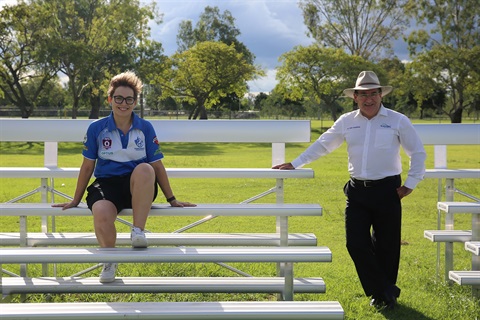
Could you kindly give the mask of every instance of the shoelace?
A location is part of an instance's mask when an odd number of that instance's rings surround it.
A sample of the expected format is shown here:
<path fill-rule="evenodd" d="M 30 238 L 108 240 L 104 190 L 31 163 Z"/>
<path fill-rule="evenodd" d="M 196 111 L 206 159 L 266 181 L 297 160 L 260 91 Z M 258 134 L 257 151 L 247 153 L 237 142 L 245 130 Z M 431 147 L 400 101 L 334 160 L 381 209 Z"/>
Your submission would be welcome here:
<path fill-rule="evenodd" d="M 133 233 L 137 235 L 142 234 L 142 230 L 140 228 L 136 227 L 135 227 L 132 229 Z"/>

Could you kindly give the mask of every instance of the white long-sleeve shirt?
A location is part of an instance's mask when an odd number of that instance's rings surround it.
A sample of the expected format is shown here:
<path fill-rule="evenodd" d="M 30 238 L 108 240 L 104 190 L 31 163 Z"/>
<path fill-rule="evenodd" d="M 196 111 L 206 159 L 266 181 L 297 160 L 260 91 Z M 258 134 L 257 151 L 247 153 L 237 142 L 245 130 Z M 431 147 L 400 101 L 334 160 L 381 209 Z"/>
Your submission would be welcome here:
<path fill-rule="evenodd" d="M 410 121 L 405 115 L 381 106 L 377 115 L 370 120 L 365 117 L 357 110 L 342 115 L 335 123 L 298 157 L 290 163 L 297 169 L 333 151 L 346 141 L 348 153 L 348 170 L 352 178 L 363 180 L 376 180 L 391 176 L 400 174 L 402 170 L 400 151 L 400 145 L 410 158 L 410 167 L 404 185 L 412 190 L 424 178 L 426 153 L 419 137 Z"/>

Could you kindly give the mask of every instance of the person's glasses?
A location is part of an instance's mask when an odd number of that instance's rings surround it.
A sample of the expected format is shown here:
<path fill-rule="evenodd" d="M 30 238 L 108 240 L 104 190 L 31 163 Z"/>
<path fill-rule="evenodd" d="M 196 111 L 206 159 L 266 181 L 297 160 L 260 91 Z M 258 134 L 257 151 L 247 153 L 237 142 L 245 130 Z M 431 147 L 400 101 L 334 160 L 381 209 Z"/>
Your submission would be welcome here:
<path fill-rule="evenodd" d="M 374 98 L 380 96 L 381 92 L 376 91 L 378 92 L 366 93 L 357 93 L 357 97 L 362 98 L 367 98 L 369 97 Z"/>
<path fill-rule="evenodd" d="M 127 105 L 131 105 L 135 102 L 135 98 L 133 97 L 128 97 L 124 98 L 123 96 L 114 96 L 113 98 L 115 103 L 120 104 L 124 102 L 122 101 L 125 101 Z"/>

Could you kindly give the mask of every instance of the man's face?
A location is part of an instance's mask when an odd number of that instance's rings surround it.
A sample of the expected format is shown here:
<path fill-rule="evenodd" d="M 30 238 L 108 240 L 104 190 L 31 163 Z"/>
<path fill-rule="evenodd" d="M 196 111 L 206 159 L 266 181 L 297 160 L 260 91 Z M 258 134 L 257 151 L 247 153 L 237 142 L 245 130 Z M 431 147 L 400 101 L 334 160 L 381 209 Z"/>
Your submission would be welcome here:
<path fill-rule="evenodd" d="M 373 118 L 377 114 L 379 110 L 381 105 L 382 97 L 380 89 L 373 89 L 369 90 L 361 90 L 357 91 L 354 95 L 354 100 L 357 104 L 361 113 L 369 119 Z"/>

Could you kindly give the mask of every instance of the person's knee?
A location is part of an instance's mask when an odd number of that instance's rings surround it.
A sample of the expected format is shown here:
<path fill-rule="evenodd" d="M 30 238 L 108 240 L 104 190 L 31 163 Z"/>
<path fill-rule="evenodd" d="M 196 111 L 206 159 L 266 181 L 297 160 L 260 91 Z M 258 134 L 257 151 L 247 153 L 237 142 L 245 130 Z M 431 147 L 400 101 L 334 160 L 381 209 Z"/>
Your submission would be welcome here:
<path fill-rule="evenodd" d="M 92 213 L 94 218 L 94 222 L 96 226 L 114 223 L 116 219 L 117 214 L 115 205 L 111 202 L 106 200 L 102 200 L 96 202 L 92 207 Z"/>
<path fill-rule="evenodd" d="M 137 180 L 143 183 L 147 183 L 150 181 L 153 183 L 155 180 L 155 172 L 153 168 L 150 164 L 146 163 L 142 163 L 142 164 L 137 165 L 132 174 L 131 178 L 132 182 L 137 181 Z"/>
<path fill-rule="evenodd" d="M 153 168 L 150 164 L 146 163 L 142 163 L 138 165 L 137 165 L 134 170 L 132 174 L 133 176 L 133 174 L 142 175 L 140 174 L 146 175 L 150 175 L 155 173 Z"/>

